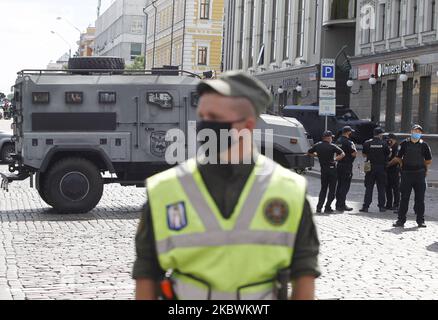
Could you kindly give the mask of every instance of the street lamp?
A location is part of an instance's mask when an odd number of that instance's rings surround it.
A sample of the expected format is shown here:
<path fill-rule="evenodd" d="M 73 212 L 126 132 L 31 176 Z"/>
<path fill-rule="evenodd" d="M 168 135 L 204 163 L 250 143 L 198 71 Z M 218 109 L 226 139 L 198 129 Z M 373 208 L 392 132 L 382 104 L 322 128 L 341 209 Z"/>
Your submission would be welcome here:
<path fill-rule="evenodd" d="M 79 41 L 81 41 L 82 37 L 82 31 L 68 20 L 65 18 L 58 16 L 60 17 L 55 18 L 58 20 L 63 20 L 67 22 L 68 24 L 79 32 Z"/>
<path fill-rule="evenodd" d="M 360 93 L 362 89 L 362 87 L 361 85 L 357 91 L 353 91 L 352 88 L 354 85 L 354 81 L 350 78 L 347 82 L 346 84 L 349 89 L 351 94 L 356 95 Z"/>
<path fill-rule="evenodd" d="M 354 85 L 354 81 L 351 79 L 350 78 L 347 82 L 347 87 L 352 88 Z"/>
<path fill-rule="evenodd" d="M 408 76 L 407 76 L 405 71 L 403 71 L 400 76 L 400 81 L 402 82 L 406 82 L 408 80 Z"/>
<path fill-rule="evenodd" d="M 301 93 L 303 89 L 302 85 L 299 83 L 298 84 L 295 89 L 298 93 Z"/>
<path fill-rule="evenodd" d="M 58 33 L 52 30 L 53 31 L 49 31 L 53 34 L 56 35 L 60 38 L 68 45 L 69 49 L 69 56 L 71 59 L 71 54 L 72 50 L 70 45 L 68 41 Z"/>
<path fill-rule="evenodd" d="M 278 89 L 278 92 L 280 95 L 284 93 L 284 90 L 281 85 Z"/>
<path fill-rule="evenodd" d="M 376 85 L 377 81 L 377 80 L 374 74 L 372 74 L 369 80 L 369 84 L 372 86 Z"/>

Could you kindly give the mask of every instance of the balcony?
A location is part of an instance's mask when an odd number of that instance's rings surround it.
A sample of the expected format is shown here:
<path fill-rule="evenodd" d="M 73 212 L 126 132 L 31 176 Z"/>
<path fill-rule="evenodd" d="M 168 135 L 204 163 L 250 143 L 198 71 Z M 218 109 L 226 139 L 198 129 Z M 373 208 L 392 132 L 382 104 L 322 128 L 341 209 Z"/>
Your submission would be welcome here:
<path fill-rule="evenodd" d="M 356 24 L 356 0 L 324 0 L 324 6 L 323 25 L 328 27 L 329 26 L 350 26 Z"/>

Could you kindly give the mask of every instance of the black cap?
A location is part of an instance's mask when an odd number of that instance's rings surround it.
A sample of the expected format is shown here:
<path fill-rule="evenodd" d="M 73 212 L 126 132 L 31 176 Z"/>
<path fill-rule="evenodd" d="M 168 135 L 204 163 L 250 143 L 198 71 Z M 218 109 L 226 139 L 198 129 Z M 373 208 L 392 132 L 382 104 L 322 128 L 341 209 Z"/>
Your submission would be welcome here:
<path fill-rule="evenodd" d="M 380 127 L 376 127 L 378 128 L 375 128 L 373 132 L 374 132 L 374 136 L 377 136 L 385 133 L 385 131 Z"/>
<path fill-rule="evenodd" d="M 389 133 L 387 137 L 390 139 L 397 140 L 397 136 L 393 133 Z"/>
<path fill-rule="evenodd" d="M 342 133 L 345 133 L 350 132 L 354 133 L 355 131 L 356 130 L 352 129 L 353 128 L 349 126 L 345 126 L 344 128 L 343 126 Z"/>
<path fill-rule="evenodd" d="M 417 124 L 413 126 L 412 129 L 413 130 L 421 130 L 419 131 L 424 132 L 423 128 L 421 127 L 423 126 L 421 126 Z"/>
<path fill-rule="evenodd" d="M 322 137 L 324 138 L 327 137 L 333 137 L 334 136 L 332 132 L 328 130 L 329 131 L 326 131 L 324 132 Z"/>

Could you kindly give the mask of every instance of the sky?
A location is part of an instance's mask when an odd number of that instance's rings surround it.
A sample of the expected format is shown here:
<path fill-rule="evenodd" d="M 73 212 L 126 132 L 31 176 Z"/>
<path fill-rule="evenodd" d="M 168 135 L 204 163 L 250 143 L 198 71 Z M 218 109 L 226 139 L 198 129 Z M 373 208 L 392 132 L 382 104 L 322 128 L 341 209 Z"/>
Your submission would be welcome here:
<path fill-rule="evenodd" d="M 65 21 L 55 19 L 58 17 L 62 17 L 81 30 L 85 31 L 88 26 L 94 26 L 97 15 L 97 0 L 0 0 L 0 10 L 1 14 L 0 23 L 0 92 L 10 93 L 10 88 L 15 82 L 17 72 L 24 69 L 45 69 L 50 61 L 54 62 L 71 48 L 73 53 L 77 50 L 77 42 L 79 38 L 79 32 Z M 101 14 L 109 7 L 115 0 L 102 0 Z M 58 35 L 50 33 L 54 30 Z"/>

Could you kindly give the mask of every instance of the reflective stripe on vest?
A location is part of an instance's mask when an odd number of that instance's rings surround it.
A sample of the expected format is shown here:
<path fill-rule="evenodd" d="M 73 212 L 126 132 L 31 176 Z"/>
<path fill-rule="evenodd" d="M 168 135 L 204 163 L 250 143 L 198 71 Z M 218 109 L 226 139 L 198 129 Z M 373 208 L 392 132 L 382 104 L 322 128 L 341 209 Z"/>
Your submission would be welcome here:
<path fill-rule="evenodd" d="M 305 179 L 276 164 L 264 156 L 260 156 L 244 188 L 235 209 L 230 219 L 223 218 L 203 182 L 195 161 L 190 160 L 182 165 L 164 172 L 147 180 L 147 187 L 160 266 L 165 270 L 175 270 L 176 294 L 181 299 L 206 299 L 209 294 L 204 282 L 211 286 L 211 299 L 237 299 L 237 288 L 274 279 L 278 271 L 291 265 L 296 234 L 301 219 L 305 198 L 306 183 Z M 242 293 L 241 299 L 273 299 L 273 281 L 264 285 L 245 289 Z M 185 210 L 183 217 L 178 223 L 184 225 L 181 229 L 173 227 L 170 217 L 174 214 L 168 208 L 180 204 L 179 210 Z M 203 281 L 199 282 L 180 274 L 190 275 Z M 276 217 L 281 219 L 272 221 L 267 219 Z"/>
<path fill-rule="evenodd" d="M 274 300 L 275 298 L 273 289 L 264 290 L 256 293 L 242 293 L 239 298 L 237 293 L 233 293 L 221 292 L 212 290 L 209 298 L 209 293 L 208 289 L 195 286 L 189 283 L 184 282 L 177 279 L 174 283 L 174 290 L 179 293 L 177 294 L 187 300 L 240 300 L 260 300 Z"/>

